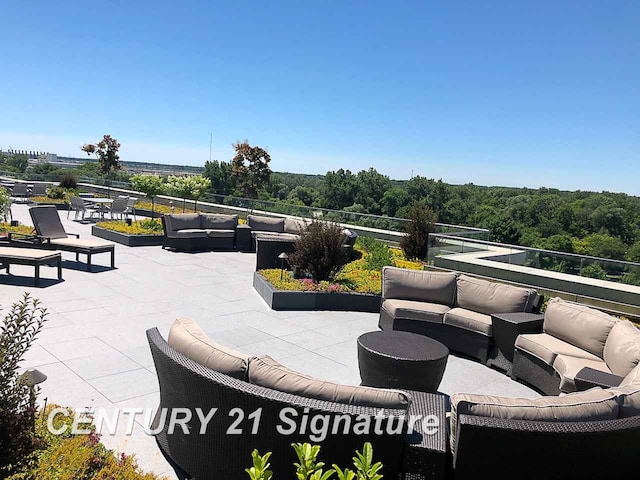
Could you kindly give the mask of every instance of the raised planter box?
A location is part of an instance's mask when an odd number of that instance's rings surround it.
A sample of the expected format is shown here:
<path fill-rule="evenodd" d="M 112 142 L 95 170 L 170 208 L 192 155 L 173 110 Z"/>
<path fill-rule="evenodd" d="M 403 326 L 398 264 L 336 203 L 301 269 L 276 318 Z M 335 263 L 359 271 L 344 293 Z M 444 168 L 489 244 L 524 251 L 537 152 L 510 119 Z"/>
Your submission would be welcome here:
<path fill-rule="evenodd" d="M 144 246 L 155 246 L 162 245 L 163 241 L 163 235 L 130 235 L 105 229 L 94 225 L 92 228 L 92 235 L 101 238 L 131 247 Z"/>
<path fill-rule="evenodd" d="M 333 293 L 323 292 L 289 291 L 277 290 L 258 273 L 254 272 L 253 286 L 256 290 L 273 310 L 319 310 L 342 311 L 353 311 L 379 313 L 382 300 L 380 295 L 349 292 L 337 292 Z"/>
<path fill-rule="evenodd" d="M 70 208 L 68 204 L 64 203 L 56 203 L 50 202 L 52 203 L 40 202 L 32 202 L 33 205 L 40 206 L 55 206 L 57 210 L 63 211 L 67 211 Z"/>
<path fill-rule="evenodd" d="M 150 211 L 152 210 L 142 209 L 136 208 L 136 215 L 154 218 L 158 218 L 162 217 L 163 214 L 156 211 L 154 212 Z"/>

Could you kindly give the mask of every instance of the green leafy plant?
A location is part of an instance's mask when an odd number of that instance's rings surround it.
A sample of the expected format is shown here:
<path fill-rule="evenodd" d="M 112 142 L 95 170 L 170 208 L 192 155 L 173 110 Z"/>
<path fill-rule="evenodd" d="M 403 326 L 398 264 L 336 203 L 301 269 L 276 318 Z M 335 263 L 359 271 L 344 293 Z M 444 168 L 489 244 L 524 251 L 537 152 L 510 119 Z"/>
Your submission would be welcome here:
<path fill-rule="evenodd" d="M 47 197 L 51 199 L 64 199 L 67 193 L 64 187 L 60 186 L 56 186 L 58 187 L 53 187 L 49 189 L 47 193 Z"/>
<path fill-rule="evenodd" d="M 305 225 L 300 233 L 300 237 L 295 243 L 295 251 L 289 255 L 289 263 L 300 267 L 301 270 L 310 274 L 314 282 L 329 280 L 335 277 L 349 259 L 348 253 L 344 246 L 345 239 L 342 227 L 335 223 L 319 221 L 314 221 Z"/>
<path fill-rule="evenodd" d="M 152 214 L 155 213 L 155 197 L 163 192 L 165 188 L 162 178 L 157 175 L 151 174 L 138 174 L 133 176 L 129 179 L 132 184 L 134 189 L 143 193 L 149 198 L 151 199 L 152 207 Z"/>
<path fill-rule="evenodd" d="M 18 371 L 25 355 L 39 333 L 46 318 L 47 312 L 41 305 L 26 292 L 21 300 L 13 304 L 0 327 L 0 397 L 0 478 L 19 466 L 22 459 L 26 458 L 36 447 L 36 439 L 33 433 L 35 411 L 30 401 L 30 388 L 19 380 Z"/>
<path fill-rule="evenodd" d="M 434 232 L 438 215 L 429 206 L 419 202 L 415 202 L 412 206 L 409 212 L 409 221 L 405 227 L 406 235 L 400 240 L 400 245 L 407 258 L 423 260 L 426 259 L 428 251 L 428 237 L 429 233 Z"/>
<path fill-rule="evenodd" d="M 266 453 L 263 457 L 259 454 L 258 450 L 254 449 L 252 455 L 253 467 L 244 470 L 248 473 L 251 480 L 271 480 L 273 473 L 269 470 L 270 464 L 267 462 L 272 454 L 271 452 Z"/>
<path fill-rule="evenodd" d="M 335 473 L 339 480 L 381 480 L 384 476 L 379 473 L 383 467 L 382 462 L 373 462 L 373 446 L 367 441 L 363 446 L 362 452 L 356 451 L 353 460 L 353 470 L 346 468 L 342 469 L 334 463 L 331 469 L 324 471 L 325 463 L 318 460 L 321 447 L 317 445 L 312 445 L 308 443 L 294 443 L 292 446 L 298 458 L 298 462 L 294 463 L 297 480 L 330 480 Z M 253 467 L 245 469 L 251 480 L 270 480 L 274 473 L 269 469 L 270 465 L 268 461 L 273 453 L 269 452 L 262 457 L 257 450 L 253 450 L 252 455 Z"/>
<path fill-rule="evenodd" d="M 112 171 L 116 171 L 122 168 L 119 159 L 118 151 L 121 145 L 116 139 L 107 134 L 105 134 L 100 142 L 93 144 L 86 144 L 81 147 L 82 150 L 89 155 L 95 155 L 98 161 L 100 172 L 105 175 L 109 175 Z"/>
<path fill-rule="evenodd" d="M 168 176 L 167 187 L 168 192 L 177 196 L 183 199 L 183 212 L 185 211 L 186 203 L 186 199 L 191 199 L 195 201 L 194 211 L 197 209 L 197 202 L 205 193 L 211 184 L 210 180 L 200 175 L 190 176 L 172 176 Z"/>
<path fill-rule="evenodd" d="M 0 219 L 5 222 L 8 222 L 11 218 L 11 200 L 10 195 L 4 188 L 0 188 Z"/>
<path fill-rule="evenodd" d="M 272 172 L 269 165 L 271 158 L 266 150 L 257 146 L 251 146 L 246 140 L 243 142 L 238 142 L 233 145 L 236 153 L 231 163 L 232 174 L 235 182 L 241 190 L 243 196 L 249 198 L 256 198 L 260 189 L 268 182 Z"/>
<path fill-rule="evenodd" d="M 384 243 L 371 237 L 358 237 L 358 241 L 362 247 L 368 254 L 365 261 L 366 267 L 370 270 L 380 270 L 385 266 L 393 265 L 393 257 L 390 248 Z"/>

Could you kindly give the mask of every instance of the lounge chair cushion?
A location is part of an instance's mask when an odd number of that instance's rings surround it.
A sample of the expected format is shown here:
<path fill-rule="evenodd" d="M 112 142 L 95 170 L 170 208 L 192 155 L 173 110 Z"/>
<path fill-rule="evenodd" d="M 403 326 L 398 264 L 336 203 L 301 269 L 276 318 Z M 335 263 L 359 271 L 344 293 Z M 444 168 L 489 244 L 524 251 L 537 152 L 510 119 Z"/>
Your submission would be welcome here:
<path fill-rule="evenodd" d="M 463 414 L 483 417 L 516 420 L 570 422 L 608 420 L 617 419 L 619 412 L 619 405 L 616 394 L 599 388 L 595 388 L 583 392 L 579 392 L 558 397 L 554 396 L 541 397 L 536 399 L 511 398 L 483 395 L 459 393 L 451 395 L 451 415 L 450 420 L 451 434 L 450 439 L 452 451 L 454 450 L 458 416 Z"/>
<path fill-rule="evenodd" d="M 538 334 L 522 334 L 517 337 L 515 344 L 516 348 L 529 354 L 541 360 L 551 367 L 557 355 L 561 354 L 596 361 L 601 360 L 597 356 L 593 354 L 548 334 L 544 333 Z"/>
<path fill-rule="evenodd" d="M 604 346 L 608 336 L 617 319 L 600 311 L 584 306 L 566 302 L 558 298 L 554 298 L 549 301 L 547 306 L 543 328 L 544 332 L 561 339 L 585 350 L 603 359 Z"/>
<path fill-rule="evenodd" d="M 620 386 L 636 385 L 640 385 L 640 364 L 634 368 L 628 375 L 626 375 L 620 384 Z"/>
<path fill-rule="evenodd" d="M 353 405 L 407 410 L 409 403 L 409 398 L 404 392 L 366 387 L 342 385 L 309 377 L 264 357 L 258 358 L 254 357 L 249 362 L 248 382 L 275 390 L 314 399 Z"/>
<path fill-rule="evenodd" d="M 167 230 L 172 230 L 197 229 L 201 229 L 200 218 L 200 214 L 169 214 L 165 216 L 165 223 L 168 218 L 170 228 Z"/>
<path fill-rule="evenodd" d="M 388 299 L 383 302 L 382 307 L 392 318 L 399 318 L 423 321 L 435 323 L 443 323 L 444 315 L 451 308 L 445 305 L 433 303 L 408 300 Z"/>
<path fill-rule="evenodd" d="M 58 238 L 50 240 L 50 244 L 59 248 L 68 248 L 97 249 L 102 249 L 115 246 L 115 244 L 107 241 L 95 239 L 87 239 L 72 237 L 65 238 Z"/>
<path fill-rule="evenodd" d="M 280 240 L 287 241 L 295 241 L 299 239 L 299 235 L 294 234 L 277 232 L 265 231 L 252 231 L 251 234 L 253 238 L 262 237 L 267 237 L 276 238 Z"/>
<path fill-rule="evenodd" d="M 393 267 L 384 267 L 382 271 L 382 291 L 384 299 L 392 299 L 422 301 L 432 303 L 437 303 L 449 306 L 453 306 L 455 301 L 456 287 L 456 273 L 451 273 L 404 269 Z"/>
<path fill-rule="evenodd" d="M 168 344 L 173 348 L 192 360 L 208 368 L 245 381 L 249 362 L 249 356 L 221 345 L 211 340 L 192 319 L 177 319 L 172 326 L 169 333 Z"/>
<path fill-rule="evenodd" d="M 618 321 L 612 328 L 606 340 L 603 352 L 604 359 L 611 371 L 616 375 L 624 377 L 640 363 L 640 331 L 630 321 Z"/>
<path fill-rule="evenodd" d="M 457 297 L 456 306 L 484 314 L 523 312 L 529 310 L 537 293 L 533 290 L 483 280 L 465 275 L 460 275 L 457 279 Z"/>
<path fill-rule="evenodd" d="M 446 313 L 444 317 L 444 324 L 446 324 L 474 332 L 480 333 L 487 336 L 492 336 L 492 323 L 491 316 L 462 308 L 453 308 Z"/>
<path fill-rule="evenodd" d="M 567 355 L 557 355 L 556 359 L 554 360 L 553 367 L 560 376 L 560 390 L 563 392 L 573 392 L 576 390 L 575 381 L 576 374 L 585 367 L 589 367 L 593 369 L 608 373 L 612 373 L 604 361 L 600 359 L 596 360 L 590 359 L 579 358 Z"/>
<path fill-rule="evenodd" d="M 310 221 L 301 219 L 286 217 L 284 221 L 284 232 L 294 234 L 300 234 L 306 227 Z"/>
<path fill-rule="evenodd" d="M 610 388 L 609 391 L 618 395 L 620 406 L 619 417 L 624 418 L 636 416 L 640 415 L 640 385 L 636 384 L 634 385 L 630 385 L 623 387 Z"/>
<path fill-rule="evenodd" d="M 209 214 L 200 214 L 200 228 L 209 230 L 210 229 L 232 230 L 236 228 L 238 223 L 238 215 Z"/>
<path fill-rule="evenodd" d="M 284 225 L 285 219 L 272 217 L 261 216 L 247 215 L 247 223 L 251 229 L 255 231 L 272 232 L 284 232 Z"/>
<path fill-rule="evenodd" d="M 229 229 L 231 230 L 217 229 L 206 229 L 204 230 L 203 230 L 209 238 L 234 238 L 235 236 L 235 230 Z"/>
<path fill-rule="evenodd" d="M 207 238 L 207 231 L 202 229 L 196 228 L 198 229 L 184 229 L 167 232 L 167 238 Z"/>

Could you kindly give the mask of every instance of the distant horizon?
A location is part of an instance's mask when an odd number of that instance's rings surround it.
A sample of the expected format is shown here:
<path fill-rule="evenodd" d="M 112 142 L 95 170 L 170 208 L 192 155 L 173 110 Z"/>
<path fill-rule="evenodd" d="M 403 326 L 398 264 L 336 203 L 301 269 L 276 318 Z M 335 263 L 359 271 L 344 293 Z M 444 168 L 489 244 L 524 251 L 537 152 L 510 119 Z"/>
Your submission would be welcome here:
<path fill-rule="evenodd" d="M 346 167 L 354 172 L 371 167 L 392 178 L 407 179 L 413 174 L 457 184 L 622 192 L 640 196 L 640 61 L 640 8 L 635 0 L 619 0 L 614 6 L 595 0 L 496 2 L 438 2 L 328 1 L 312 5 L 286 0 L 274 3 L 218 1 L 214 2 L 147 0 L 119 3 L 108 8 L 108 20 L 97 22 L 93 3 L 32 1 L 0 3 L 5 41 L 0 44 L 0 57 L 8 68 L 0 78 L 0 90 L 3 94 L 0 122 L 0 148 L 51 150 L 61 155 L 81 156 L 80 146 L 110 134 L 122 143 L 122 160 L 201 165 L 209 158 L 209 138 L 213 135 L 213 158 L 228 161 L 233 157 L 232 143 L 245 139 L 270 151 L 273 170 L 317 174 Z"/>

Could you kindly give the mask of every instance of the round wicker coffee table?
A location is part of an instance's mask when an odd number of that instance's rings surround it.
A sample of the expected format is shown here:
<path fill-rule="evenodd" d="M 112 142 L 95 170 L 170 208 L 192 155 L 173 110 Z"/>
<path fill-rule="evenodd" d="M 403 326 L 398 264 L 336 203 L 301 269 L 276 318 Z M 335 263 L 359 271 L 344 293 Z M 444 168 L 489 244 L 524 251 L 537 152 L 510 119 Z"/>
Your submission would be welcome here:
<path fill-rule="evenodd" d="M 358 355 L 360 374 L 363 385 L 382 388 L 394 388 L 436 393 L 442 379 L 446 365 L 449 352 L 448 348 L 440 342 L 425 336 L 407 332 L 397 331 L 376 331 L 363 334 L 358 339 Z"/>

